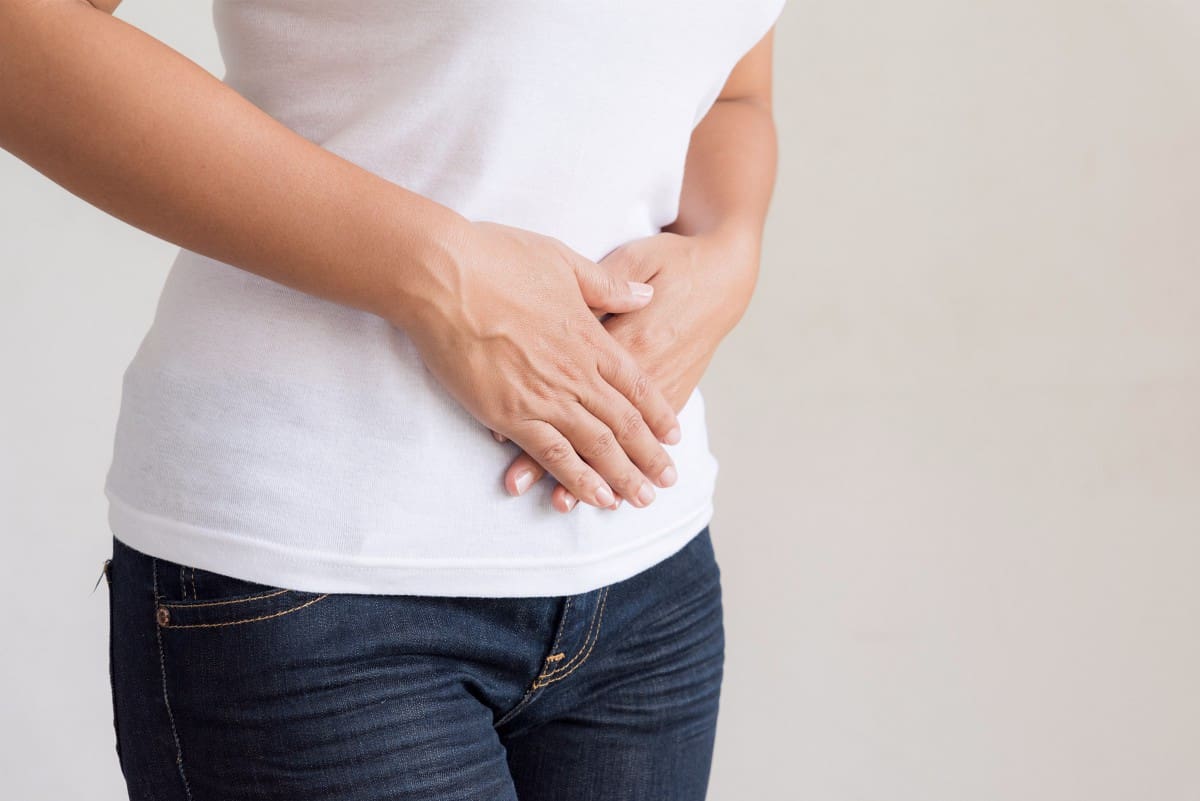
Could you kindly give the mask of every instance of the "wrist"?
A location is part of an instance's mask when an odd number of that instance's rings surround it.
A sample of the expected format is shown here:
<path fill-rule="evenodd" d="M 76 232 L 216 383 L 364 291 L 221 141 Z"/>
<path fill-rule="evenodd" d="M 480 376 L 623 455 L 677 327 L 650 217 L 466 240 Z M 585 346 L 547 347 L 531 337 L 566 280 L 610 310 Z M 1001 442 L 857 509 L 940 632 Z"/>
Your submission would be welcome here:
<path fill-rule="evenodd" d="M 704 289 L 704 296 L 708 301 L 708 316 L 721 338 L 730 333 L 740 320 L 749 304 L 756 284 L 761 254 L 762 232 L 750 226 L 731 225 L 693 236 L 698 251 L 693 267 L 698 282 Z"/>
<path fill-rule="evenodd" d="M 456 211 L 426 199 L 427 204 L 416 211 L 403 211 L 395 217 L 401 222 L 394 229 L 391 241 L 389 264 L 385 265 L 388 277 L 380 297 L 381 309 L 378 313 L 398 328 L 405 330 L 424 325 L 431 315 L 436 315 L 448 298 L 461 296 L 461 265 L 465 263 L 463 253 L 470 234 L 470 221 Z M 395 256 L 398 252 L 405 255 L 399 264 Z"/>

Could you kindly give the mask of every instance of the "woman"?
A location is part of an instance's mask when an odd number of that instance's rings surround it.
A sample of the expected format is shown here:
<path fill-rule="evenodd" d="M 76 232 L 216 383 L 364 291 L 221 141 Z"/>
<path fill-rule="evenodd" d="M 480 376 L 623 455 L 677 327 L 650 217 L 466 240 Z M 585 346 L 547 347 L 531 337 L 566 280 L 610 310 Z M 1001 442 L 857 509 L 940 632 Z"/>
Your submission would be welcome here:
<path fill-rule="evenodd" d="M 113 557 L 104 564 L 111 599 L 110 660 L 118 756 L 132 799 L 702 799 L 708 779 L 723 660 L 719 575 L 708 530 L 717 464 L 708 448 L 698 379 L 749 301 L 776 163 L 770 100 L 770 32 L 783 0 L 626 1 L 604 9 L 561 0 L 508 3 L 431 0 L 216 0 L 212 9 L 228 73 L 220 80 L 111 14 L 119 0 L 8 0 L 0 11 L 0 144 L 66 188 L 129 223 L 180 246 L 151 327 L 127 371 L 108 481 Z"/>

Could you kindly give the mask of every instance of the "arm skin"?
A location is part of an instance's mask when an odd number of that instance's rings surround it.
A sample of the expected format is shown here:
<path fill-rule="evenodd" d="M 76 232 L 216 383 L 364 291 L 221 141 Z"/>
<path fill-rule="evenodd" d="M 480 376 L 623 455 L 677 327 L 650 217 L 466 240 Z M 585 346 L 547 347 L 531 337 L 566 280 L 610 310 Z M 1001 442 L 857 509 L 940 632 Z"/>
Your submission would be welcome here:
<path fill-rule="evenodd" d="M 698 384 L 721 340 L 735 327 L 748 307 L 757 279 L 765 219 L 776 179 L 777 139 L 772 109 L 772 29 L 736 64 L 713 107 L 693 132 L 687 157 L 678 218 L 658 234 L 619 247 L 599 262 L 617 275 L 650 283 L 655 289 L 655 302 L 639 310 L 609 316 L 604 326 L 633 353 L 640 365 L 656 380 L 676 410 L 680 410 Z M 510 494 L 520 495 L 546 474 L 523 452 L 508 467 L 503 481 Z M 568 513 L 576 503 L 574 496 L 559 484 L 551 495 L 553 508 Z M 646 505 L 630 498 L 635 507 Z M 621 497 L 610 508 L 618 508 Z"/>
<path fill-rule="evenodd" d="M 451 237 L 465 220 L 451 210 L 374 175 L 288 130 L 182 54 L 110 14 L 120 0 L 5 0 L 0 3 L 0 145 L 82 199 L 140 229 L 191 250 L 319 296 L 406 323 L 404 287 L 417 281 L 424 263 L 445 259 Z"/>
<path fill-rule="evenodd" d="M 605 329 L 593 309 L 624 313 L 648 304 L 650 289 L 638 297 L 632 287 L 552 237 L 487 221 L 469 221 L 455 211 L 367 171 L 286 128 L 194 62 L 111 13 L 120 0 L 0 0 L 0 146 L 82 199 L 157 237 L 315 296 L 376 314 L 409 334 L 433 375 L 479 422 L 506 435 L 593 506 L 611 506 L 615 493 L 635 494 L 651 480 L 662 486 L 672 460 L 661 444 L 679 442 L 678 420 L 671 404 L 633 358 Z"/>

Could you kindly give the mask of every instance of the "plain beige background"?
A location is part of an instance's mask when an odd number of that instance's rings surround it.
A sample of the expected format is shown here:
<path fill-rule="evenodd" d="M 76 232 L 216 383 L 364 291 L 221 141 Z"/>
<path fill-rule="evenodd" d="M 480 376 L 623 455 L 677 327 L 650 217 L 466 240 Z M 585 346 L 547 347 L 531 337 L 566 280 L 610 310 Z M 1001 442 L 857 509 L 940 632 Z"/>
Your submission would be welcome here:
<path fill-rule="evenodd" d="M 711 799 L 818 799 L 822 801 L 1184 801 L 1200 799 L 1200 9 L 1192 0 L 809 0 L 792 0 L 777 27 L 776 64 L 781 166 L 756 300 L 704 379 L 715 451 L 722 463 L 713 533 L 724 574 L 729 651 Z M 101 486 L 110 455 L 122 371 L 144 333 L 174 248 L 101 213 L 0 151 L 0 267 L 3 271 L 0 521 L 3 525 L 0 795 L 6 801 L 124 798 L 112 745 L 104 587 L 89 595 L 109 545 Z M 118 14 L 222 75 L 207 5 L 126 0 Z"/>

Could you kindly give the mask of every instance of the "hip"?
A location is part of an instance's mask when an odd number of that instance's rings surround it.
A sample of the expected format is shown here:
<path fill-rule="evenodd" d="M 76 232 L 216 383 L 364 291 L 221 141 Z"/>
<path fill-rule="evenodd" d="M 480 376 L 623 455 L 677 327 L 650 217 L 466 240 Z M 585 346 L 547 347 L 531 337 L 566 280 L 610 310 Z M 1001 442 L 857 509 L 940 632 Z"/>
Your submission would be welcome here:
<path fill-rule="evenodd" d="M 113 558 L 105 565 L 110 597 L 110 667 L 118 757 L 132 797 L 311 798 L 508 797 L 512 775 L 496 740 L 517 739 L 560 716 L 584 720 L 597 748 L 619 740 L 639 749 L 680 747 L 692 754 L 688 782 L 700 781 L 715 722 L 724 649 L 720 573 L 707 525 L 675 553 L 627 579 L 573 595 L 501 598 L 310 592 L 253 582 L 146 554 L 113 537 Z M 638 740 L 653 719 L 662 735 L 658 744 Z M 685 765 L 680 753 L 662 753 L 663 765 Z"/>

